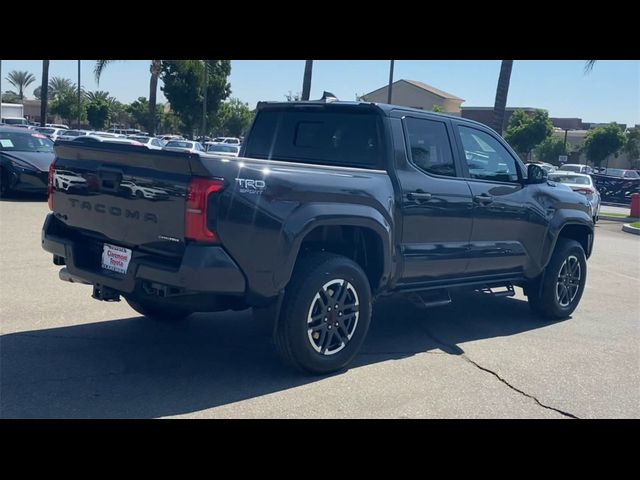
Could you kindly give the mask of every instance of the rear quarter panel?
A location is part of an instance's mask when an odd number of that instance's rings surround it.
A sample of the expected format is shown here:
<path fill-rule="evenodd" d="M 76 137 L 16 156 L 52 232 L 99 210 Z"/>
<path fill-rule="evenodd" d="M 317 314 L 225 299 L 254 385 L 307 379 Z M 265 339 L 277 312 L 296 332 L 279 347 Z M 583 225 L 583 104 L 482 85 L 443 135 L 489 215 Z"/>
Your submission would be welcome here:
<path fill-rule="evenodd" d="M 393 203 L 393 190 L 390 179 L 385 171 L 335 167 L 241 158 L 218 159 L 208 164 L 212 175 L 223 170 L 223 175 L 228 185 L 219 199 L 216 230 L 225 248 L 238 263 L 247 277 L 250 291 L 260 296 L 269 297 L 276 295 L 287 283 L 291 275 L 300 246 L 305 235 L 316 227 L 322 225 L 358 225 L 368 227 L 381 236 L 386 253 L 385 258 L 390 259 Z"/>

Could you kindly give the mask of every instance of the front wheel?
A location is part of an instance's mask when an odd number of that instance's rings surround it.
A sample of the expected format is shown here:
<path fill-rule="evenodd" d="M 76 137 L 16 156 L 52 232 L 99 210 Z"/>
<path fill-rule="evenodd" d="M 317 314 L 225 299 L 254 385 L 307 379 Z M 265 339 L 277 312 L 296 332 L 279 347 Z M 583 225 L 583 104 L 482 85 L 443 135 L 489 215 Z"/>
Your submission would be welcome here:
<path fill-rule="evenodd" d="M 169 307 L 161 305 L 156 305 L 148 301 L 135 300 L 127 298 L 124 298 L 127 302 L 135 311 L 148 318 L 159 321 L 178 321 L 184 319 L 189 316 L 192 312 L 186 309 L 175 307 Z"/>
<path fill-rule="evenodd" d="M 587 271 L 586 257 L 582 246 L 574 240 L 559 238 L 551 259 L 542 275 L 531 284 L 528 290 L 528 302 L 533 311 L 547 319 L 554 320 L 567 318 L 578 306 L 585 287 Z"/>
<path fill-rule="evenodd" d="M 371 318 L 371 293 L 368 278 L 358 264 L 343 256 L 322 252 L 310 254 L 299 261 L 285 292 L 283 307 L 274 335 L 275 344 L 279 354 L 287 363 L 300 370 L 316 374 L 325 374 L 342 369 L 350 363 L 358 352 L 366 336 Z"/>

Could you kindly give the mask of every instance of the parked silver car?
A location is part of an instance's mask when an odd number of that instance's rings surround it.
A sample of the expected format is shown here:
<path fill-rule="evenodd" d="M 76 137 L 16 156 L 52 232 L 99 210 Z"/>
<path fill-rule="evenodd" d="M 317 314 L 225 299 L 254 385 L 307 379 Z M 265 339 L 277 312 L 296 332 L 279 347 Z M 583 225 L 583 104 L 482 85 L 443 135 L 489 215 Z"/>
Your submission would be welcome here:
<path fill-rule="evenodd" d="M 549 174 L 548 179 L 555 182 L 563 184 L 569 187 L 574 191 L 585 195 L 591 206 L 591 212 L 594 223 L 598 221 L 601 202 L 601 197 L 594 184 L 592 179 L 589 175 L 565 171 L 559 171 Z"/>

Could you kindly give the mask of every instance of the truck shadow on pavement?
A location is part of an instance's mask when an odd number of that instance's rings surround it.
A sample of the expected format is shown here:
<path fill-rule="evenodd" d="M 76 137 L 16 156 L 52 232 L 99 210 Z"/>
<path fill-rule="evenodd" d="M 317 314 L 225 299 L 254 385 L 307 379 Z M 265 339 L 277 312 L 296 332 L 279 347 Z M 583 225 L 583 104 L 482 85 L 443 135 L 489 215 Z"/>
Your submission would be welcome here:
<path fill-rule="evenodd" d="M 0 418 L 149 418 L 192 413 L 286 390 L 328 378 L 306 375 L 291 371 L 280 363 L 272 346 L 269 325 L 256 323 L 249 311 L 212 314 L 197 314 L 182 323 L 158 323 L 139 317 L 3 335 L 0 339 Z M 439 350 L 453 355 L 463 353 L 464 342 L 512 335 L 548 326 L 530 313 L 527 302 L 512 298 L 487 298 L 480 294 L 455 294 L 453 305 L 422 310 L 401 299 L 384 300 L 377 304 L 368 337 L 351 370 L 370 364 L 402 359 L 420 353 Z"/>

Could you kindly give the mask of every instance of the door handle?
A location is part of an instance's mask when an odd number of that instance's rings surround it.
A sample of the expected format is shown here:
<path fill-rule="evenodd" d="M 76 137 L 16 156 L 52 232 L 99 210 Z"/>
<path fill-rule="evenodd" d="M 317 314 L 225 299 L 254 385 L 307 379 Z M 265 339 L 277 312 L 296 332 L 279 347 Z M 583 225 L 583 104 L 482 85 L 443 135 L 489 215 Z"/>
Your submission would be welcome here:
<path fill-rule="evenodd" d="M 493 198 L 492 196 L 485 193 L 486 194 L 477 195 L 473 197 L 474 202 L 483 205 L 485 205 L 493 202 Z"/>
<path fill-rule="evenodd" d="M 414 201 L 418 202 L 423 201 L 427 201 L 431 200 L 432 196 L 432 194 L 424 192 L 410 192 L 407 194 L 407 198 Z"/>

